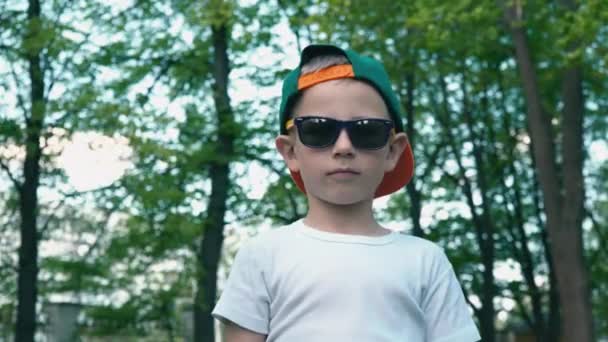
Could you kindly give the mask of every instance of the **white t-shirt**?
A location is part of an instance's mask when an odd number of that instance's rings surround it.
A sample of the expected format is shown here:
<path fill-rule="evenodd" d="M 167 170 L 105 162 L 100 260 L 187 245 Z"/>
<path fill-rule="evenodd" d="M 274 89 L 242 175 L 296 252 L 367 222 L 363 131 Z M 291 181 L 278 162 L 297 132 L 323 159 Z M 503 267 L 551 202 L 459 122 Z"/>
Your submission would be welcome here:
<path fill-rule="evenodd" d="M 226 285 L 213 312 L 214 317 L 221 320 L 229 320 L 242 327 L 267 336 L 269 342 L 317 342 L 351 341 L 374 342 L 419 341 L 466 342 L 479 341 L 480 337 L 450 263 L 440 247 L 429 241 L 396 232 L 376 237 L 330 233 L 311 228 L 299 222 L 264 233 L 247 243 L 239 250 Z"/>

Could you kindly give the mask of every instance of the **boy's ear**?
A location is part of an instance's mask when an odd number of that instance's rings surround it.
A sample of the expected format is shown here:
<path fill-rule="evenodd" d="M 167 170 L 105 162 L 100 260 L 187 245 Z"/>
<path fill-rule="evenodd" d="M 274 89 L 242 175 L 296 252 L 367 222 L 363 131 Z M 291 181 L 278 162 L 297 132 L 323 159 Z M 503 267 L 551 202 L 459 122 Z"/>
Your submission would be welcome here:
<path fill-rule="evenodd" d="M 395 167 L 404 150 L 409 143 L 409 139 L 408 139 L 406 134 L 402 132 L 396 134 L 389 140 L 389 150 L 387 156 L 387 161 L 385 169 L 385 172 L 391 172 Z"/>
<path fill-rule="evenodd" d="M 297 159 L 295 153 L 295 142 L 294 137 L 287 135 L 279 135 L 275 140 L 275 145 L 277 150 L 281 155 L 286 164 L 290 171 L 297 172 L 299 171 L 299 167 Z"/>

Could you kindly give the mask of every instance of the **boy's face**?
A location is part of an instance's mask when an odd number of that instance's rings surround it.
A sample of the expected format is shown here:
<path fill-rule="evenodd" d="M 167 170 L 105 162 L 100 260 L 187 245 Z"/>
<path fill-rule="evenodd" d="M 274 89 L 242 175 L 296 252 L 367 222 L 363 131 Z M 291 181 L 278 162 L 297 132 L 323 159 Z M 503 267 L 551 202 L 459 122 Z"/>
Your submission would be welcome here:
<path fill-rule="evenodd" d="M 321 148 L 308 147 L 299 139 L 297 130 L 294 126 L 289 132 L 289 136 L 281 135 L 276 139 L 276 146 L 291 171 L 299 172 L 303 180 L 308 195 L 333 204 L 346 205 L 373 199 L 375 192 L 385 173 L 393 169 L 407 143 L 407 139 L 404 133 L 398 133 L 391 136 L 386 145 L 378 149 L 361 149 L 354 147 L 345 129 L 341 130 L 334 144 Z M 371 86 L 361 81 L 349 79 L 340 79 L 319 83 L 304 91 L 292 112 L 295 118 L 300 117 L 317 116 L 344 121 L 369 118 L 382 119 L 390 119 L 387 108 L 380 94 Z"/>

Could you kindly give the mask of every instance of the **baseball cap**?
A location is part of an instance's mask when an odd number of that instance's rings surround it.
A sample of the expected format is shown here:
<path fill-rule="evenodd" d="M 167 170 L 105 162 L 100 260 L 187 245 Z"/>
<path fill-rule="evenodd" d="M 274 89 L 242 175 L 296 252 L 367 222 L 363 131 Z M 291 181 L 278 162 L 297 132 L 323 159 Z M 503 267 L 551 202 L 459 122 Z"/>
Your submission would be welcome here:
<path fill-rule="evenodd" d="M 301 51 L 299 66 L 290 71 L 283 82 L 280 110 L 280 134 L 287 134 L 286 123 L 289 118 L 291 110 L 299 94 L 307 88 L 319 83 L 340 78 L 351 78 L 363 81 L 375 88 L 384 99 L 395 127 L 395 132 L 404 132 L 399 102 L 393 90 L 388 76 L 382 64 L 378 61 L 370 57 L 361 55 L 351 49 L 342 49 L 333 45 L 309 45 Z M 413 175 L 414 161 L 412 150 L 409 141 L 394 169 L 390 172 L 386 172 L 383 179 L 375 192 L 375 198 L 387 195 L 397 191 L 409 183 Z M 344 55 L 351 64 L 346 67 L 342 66 L 325 68 L 304 76 L 301 75 L 301 67 L 313 58 L 325 55 Z M 299 172 L 290 171 L 291 176 L 299 189 L 306 193 L 305 185 Z"/>

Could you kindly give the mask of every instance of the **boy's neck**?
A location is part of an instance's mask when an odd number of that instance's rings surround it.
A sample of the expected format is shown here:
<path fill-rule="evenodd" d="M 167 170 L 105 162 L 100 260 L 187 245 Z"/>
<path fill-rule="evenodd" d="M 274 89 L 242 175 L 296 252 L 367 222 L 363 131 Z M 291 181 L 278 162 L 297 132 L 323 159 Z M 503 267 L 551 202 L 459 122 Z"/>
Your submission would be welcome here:
<path fill-rule="evenodd" d="M 375 219 L 373 215 L 372 204 L 372 200 L 357 203 L 350 205 L 338 205 L 323 201 L 316 198 L 308 198 L 309 208 L 307 215 L 304 219 L 304 223 L 312 228 L 324 231 L 336 233 L 357 235 L 378 236 L 390 233 L 388 229 L 382 227 Z"/>

